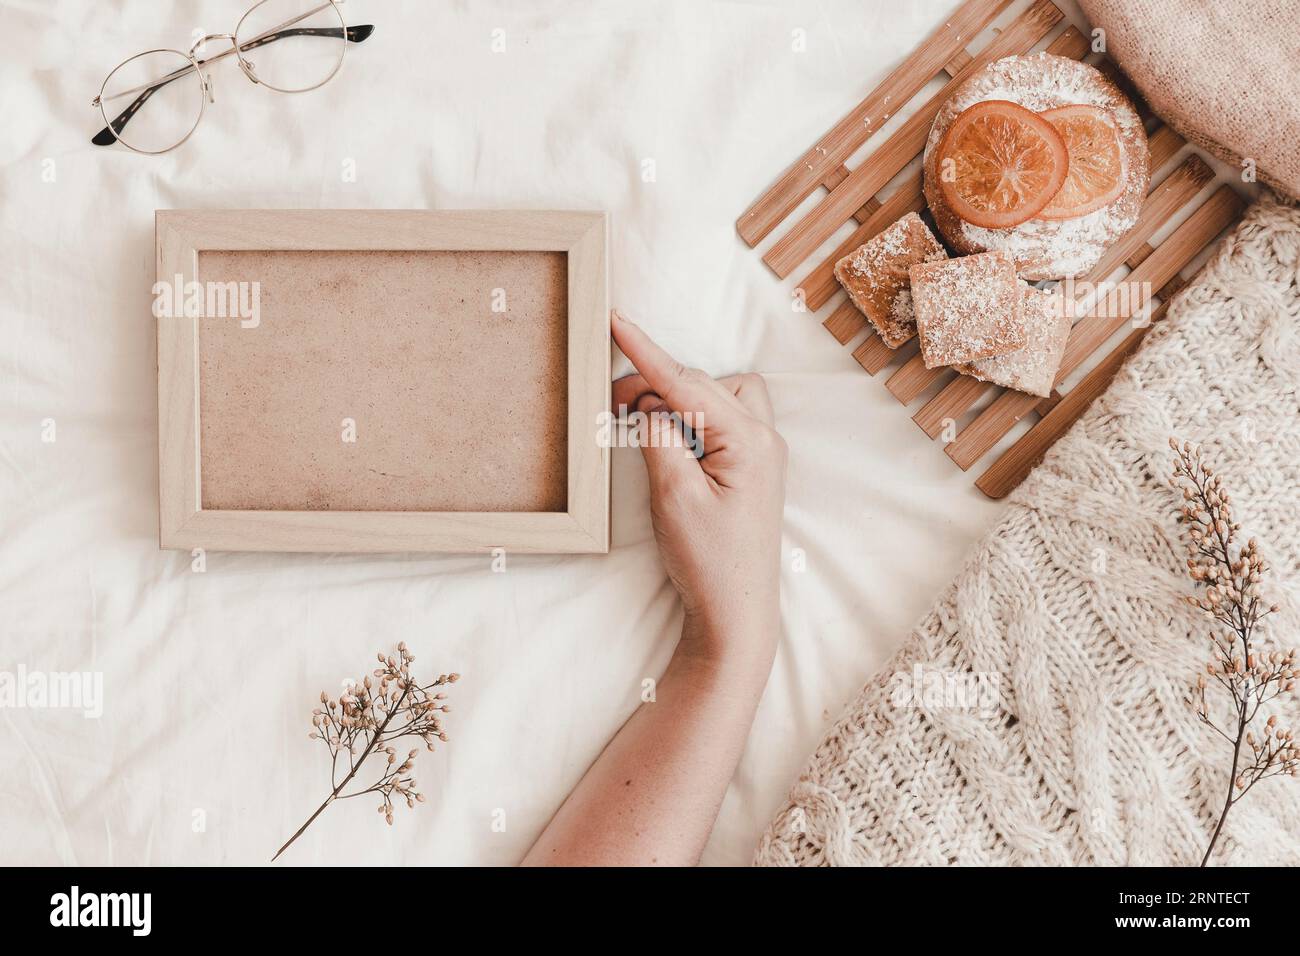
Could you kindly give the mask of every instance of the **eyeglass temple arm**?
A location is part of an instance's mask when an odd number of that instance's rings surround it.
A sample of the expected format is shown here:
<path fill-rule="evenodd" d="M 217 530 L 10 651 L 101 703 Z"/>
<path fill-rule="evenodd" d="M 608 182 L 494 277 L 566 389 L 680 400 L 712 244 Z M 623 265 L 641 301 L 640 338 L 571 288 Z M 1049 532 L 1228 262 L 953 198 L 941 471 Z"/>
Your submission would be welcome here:
<path fill-rule="evenodd" d="M 117 136 L 154 92 L 173 81 L 194 71 L 194 66 L 190 65 L 172 72 L 143 88 L 139 94 L 111 123 L 96 134 L 91 141 L 94 145 L 107 146 L 117 141 Z M 239 47 L 240 52 L 255 49 L 280 39 L 295 36 L 316 36 L 336 38 L 341 35 L 348 41 L 359 43 L 368 38 L 375 28 L 370 23 L 342 28 L 294 28 L 284 29 L 255 38 Z M 235 51 L 234 47 L 197 63 L 202 66 L 230 55 Z"/>

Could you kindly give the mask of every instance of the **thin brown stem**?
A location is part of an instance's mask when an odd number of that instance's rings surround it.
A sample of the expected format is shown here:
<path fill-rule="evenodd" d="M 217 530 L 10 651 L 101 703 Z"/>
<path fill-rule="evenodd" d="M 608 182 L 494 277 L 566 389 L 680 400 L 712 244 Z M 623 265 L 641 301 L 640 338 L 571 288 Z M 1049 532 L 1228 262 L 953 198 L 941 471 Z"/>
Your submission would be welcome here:
<path fill-rule="evenodd" d="M 276 853 L 271 862 L 275 861 L 287 848 L 295 842 L 310 825 L 339 795 L 355 776 L 366 759 L 377 745 L 387 725 L 406 697 L 408 690 L 404 690 L 397 705 L 390 711 L 349 773 L 340 784 L 336 787 L 322 804 Z"/>
<path fill-rule="evenodd" d="M 1234 802 L 1233 793 L 1236 782 L 1238 765 L 1241 745 L 1247 722 L 1245 716 L 1243 703 L 1239 716 L 1237 737 L 1234 744 L 1232 768 L 1229 777 L 1225 802 L 1209 844 L 1200 863 L 1201 868 L 1206 867 L 1225 823 L 1228 814 Z"/>
<path fill-rule="evenodd" d="M 1252 538 L 1242 545 L 1238 537 L 1241 525 L 1234 521 L 1229 493 L 1202 457 L 1200 450 L 1171 438 L 1170 444 L 1177 456 L 1174 478 L 1183 485 L 1183 503 L 1180 520 L 1188 525 L 1188 568 L 1193 581 L 1206 590 L 1188 599 L 1216 623 L 1209 636 L 1215 658 L 1209 662 L 1209 680 L 1220 685 L 1229 696 L 1236 726 L 1234 735 L 1220 728 L 1210 717 L 1205 692 L 1208 682 L 1204 674 L 1199 679 L 1199 719 L 1232 746 L 1232 764 L 1223 805 L 1200 865 L 1206 867 L 1223 832 L 1229 812 L 1260 780 L 1282 774 L 1295 775 L 1300 758 L 1291 730 L 1275 726 L 1276 716 L 1269 718 L 1260 738 L 1248 731 L 1266 704 L 1293 688 L 1295 650 L 1283 655 L 1258 652 L 1260 622 L 1278 608 L 1261 606 L 1258 590 L 1261 576 L 1268 568 Z M 1242 756 L 1243 744 L 1250 747 L 1249 760 Z"/>

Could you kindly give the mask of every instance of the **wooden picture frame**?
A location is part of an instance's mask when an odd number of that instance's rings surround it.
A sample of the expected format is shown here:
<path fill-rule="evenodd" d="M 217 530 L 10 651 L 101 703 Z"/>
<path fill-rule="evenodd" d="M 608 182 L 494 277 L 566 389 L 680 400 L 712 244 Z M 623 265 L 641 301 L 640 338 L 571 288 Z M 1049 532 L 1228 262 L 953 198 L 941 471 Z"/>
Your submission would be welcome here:
<path fill-rule="evenodd" d="M 157 210 L 155 223 L 159 446 L 159 519 L 161 548 L 187 550 L 317 552 L 465 552 L 606 553 L 609 547 L 609 448 L 599 437 L 610 399 L 610 347 L 607 296 L 606 214 L 579 211 Z M 374 506 L 342 511 L 316 501 L 312 507 L 204 507 L 204 433 L 221 416 L 202 421 L 204 366 L 203 343 L 200 324 L 214 319 L 158 308 L 159 295 L 169 283 L 198 287 L 203 253 L 269 256 L 286 253 L 410 254 L 421 267 L 424 253 L 467 256 L 447 271 L 443 294 L 455 297 L 455 282 L 465 282 L 474 255 L 493 253 L 559 253 L 568 261 L 553 286 L 564 289 L 565 337 L 555 351 L 566 366 L 558 395 L 534 394 L 484 397 L 481 401 L 507 402 L 523 417 L 536 407 L 564 407 L 556 413 L 565 448 L 558 453 L 562 506 L 551 510 L 397 510 Z M 534 358 L 523 349 L 500 349 L 505 354 L 484 356 L 483 369 L 527 369 Z M 409 357 L 395 356 L 414 389 L 424 380 L 424 365 L 412 372 Z M 367 323 L 367 335 L 378 335 L 383 326 L 355 309 L 347 321 Z M 435 305 L 411 305 L 409 311 L 438 319 L 443 312 Z M 307 378 L 294 348 L 285 373 Z M 469 444 L 494 441 L 494 428 L 468 438 Z M 238 377 L 227 374 L 222 394 L 240 389 Z M 327 356 L 321 394 L 329 395 L 329 360 Z M 258 421 L 239 420 L 256 440 Z M 411 259 L 402 259 L 400 267 L 409 273 Z M 469 447 L 458 439 L 453 449 Z"/>

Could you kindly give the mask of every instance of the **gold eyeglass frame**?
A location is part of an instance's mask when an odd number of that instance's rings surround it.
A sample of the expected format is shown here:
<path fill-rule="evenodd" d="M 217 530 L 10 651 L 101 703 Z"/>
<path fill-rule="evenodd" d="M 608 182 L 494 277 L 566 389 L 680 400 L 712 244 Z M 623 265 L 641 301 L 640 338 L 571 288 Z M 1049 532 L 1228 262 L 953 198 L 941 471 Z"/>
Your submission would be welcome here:
<path fill-rule="evenodd" d="M 342 66 L 349 42 L 359 42 L 369 36 L 374 27 L 362 26 L 349 28 L 339 7 L 340 0 L 326 0 L 297 16 L 242 42 L 237 39 L 244 22 L 259 8 L 272 0 L 259 0 L 240 17 L 232 33 L 208 34 L 195 41 L 187 52 L 166 48 L 151 49 L 127 58 L 110 70 L 91 104 L 100 111 L 107 126 L 92 141 L 99 145 L 110 145 L 117 142 L 134 152 L 147 155 L 159 155 L 175 149 L 184 144 L 199 126 L 207 104 L 214 103 L 210 76 L 203 71 L 208 65 L 234 54 L 244 75 L 253 83 L 281 93 L 300 93 L 318 89 L 337 75 Z M 285 89 L 266 82 L 257 75 L 253 64 L 244 57 L 243 52 L 270 36 L 325 10 L 332 10 L 338 18 L 341 31 L 342 52 L 330 73 L 314 85 L 297 89 Z M 132 145 L 120 136 L 120 131 L 134 114 L 132 107 L 116 117 L 109 117 L 107 101 L 154 90 L 191 72 L 197 73 L 200 85 L 200 107 L 194 123 L 181 139 L 164 149 L 146 150 Z M 156 53 L 173 53 L 189 60 L 189 64 L 150 81 L 106 97 L 107 84 L 116 72 L 132 61 Z M 195 54 L 210 40 L 230 40 L 230 48 L 203 59 L 198 59 Z M 105 132 L 113 138 L 101 142 Z"/>

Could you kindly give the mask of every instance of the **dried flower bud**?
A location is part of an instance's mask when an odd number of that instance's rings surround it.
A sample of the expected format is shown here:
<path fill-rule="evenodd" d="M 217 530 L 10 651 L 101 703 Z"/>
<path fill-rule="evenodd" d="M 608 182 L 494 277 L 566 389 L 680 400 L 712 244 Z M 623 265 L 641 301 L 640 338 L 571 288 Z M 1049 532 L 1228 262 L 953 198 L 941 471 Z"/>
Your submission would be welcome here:
<path fill-rule="evenodd" d="M 420 748 L 412 748 L 401 762 L 389 740 L 411 735 L 425 743 L 427 750 L 434 751 L 434 739 L 447 740 L 432 712 L 439 708 L 411 674 L 411 664 L 415 659 L 404 642 L 398 642 L 397 659 L 379 652 L 376 659 L 381 666 L 362 678 L 361 683 L 347 682 L 346 689 L 333 701 L 324 690 L 320 694 L 321 707 L 312 709 L 310 739 L 324 739 L 335 759 L 344 748 L 355 759 L 360 749 L 360 759 L 351 767 L 354 775 L 371 753 L 382 753 L 387 759 L 380 779 L 360 792 L 375 792 L 384 798 L 377 810 L 389 825 L 393 824 L 393 795 L 403 799 L 410 808 L 426 799 L 417 792 L 415 778 L 406 776 L 412 769 Z M 400 729 L 387 730 L 387 722 L 401 711 L 404 721 Z M 436 683 L 455 681 L 460 676 L 443 674 Z M 377 691 L 372 677 L 380 682 Z M 296 834 L 280 852 L 297 838 Z M 381 720 L 386 728 L 379 730 Z"/>

